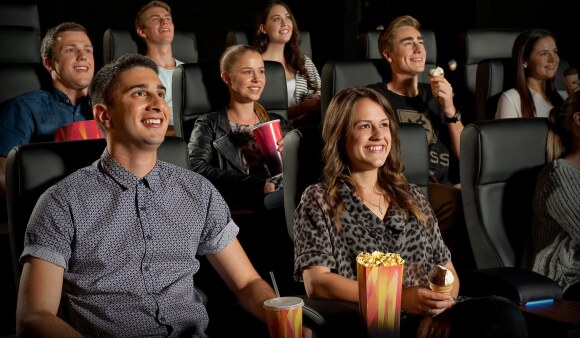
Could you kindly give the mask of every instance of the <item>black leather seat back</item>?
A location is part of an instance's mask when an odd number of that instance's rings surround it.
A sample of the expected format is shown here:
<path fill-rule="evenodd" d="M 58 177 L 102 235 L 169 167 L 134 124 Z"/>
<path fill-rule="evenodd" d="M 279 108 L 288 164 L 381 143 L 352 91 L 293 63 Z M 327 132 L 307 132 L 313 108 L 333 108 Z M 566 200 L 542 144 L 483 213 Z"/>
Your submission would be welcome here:
<path fill-rule="evenodd" d="M 378 30 L 372 30 L 360 33 L 358 38 L 359 44 L 359 53 L 362 59 L 380 59 L 384 60 L 381 52 L 378 46 L 378 39 L 382 31 Z M 433 68 L 437 67 L 437 45 L 434 31 L 429 29 L 421 29 L 421 33 L 426 51 L 427 56 L 425 66 L 425 71 L 419 75 L 419 82 L 425 83 L 429 83 L 429 78 L 428 71 Z"/>
<path fill-rule="evenodd" d="M 463 204 L 468 233 L 475 257 L 477 268 L 506 267 L 518 266 L 524 243 L 530 230 L 532 210 L 532 198 L 538 173 L 546 163 L 547 118 L 524 119 L 523 118 L 482 121 L 466 126 L 461 136 L 460 173 Z"/>
<path fill-rule="evenodd" d="M 320 128 L 316 125 L 294 129 L 285 135 L 284 142 L 283 160 L 284 164 L 284 209 L 289 236 L 293 241 L 293 234 L 294 212 L 300 201 L 303 192 L 308 186 L 322 181 L 323 160 L 322 156 L 323 142 Z M 427 138 L 423 127 L 417 124 L 405 124 L 400 125 L 398 132 L 401 148 L 401 155 L 405 168 L 404 174 L 409 181 L 421 187 L 426 197 L 429 177 L 429 163 Z"/>
<path fill-rule="evenodd" d="M 7 26 L 26 27 L 35 29 L 38 32 L 40 32 L 40 23 L 37 3 L 18 3 L 14 2 L 10 3 L 0 4 L 0 26 Z"/>
<path fill-rule="evenodd" d="M 481 120 L 494 119 L 499 99 L 502 93 L 507 90 L 515 87 L 515 80 L 513 68 L 513 62 L 511 58 L 502 58 L 500 59 L 487 59 L 482 61 L 478 64 L 476 78 L 476 97 L 477 120 Z"/>
<path fill-rule="evenodd" d="M 0 89 L 0 113 L 2 112 L 6 101 L 27 92 L 39 89 L 50 84 L 50 77 L 48 73 L 42 65 L 40 53 L 40 40 L 39 33 L 34 28 L 26 27 L 0 27 Z"/>
<path fill-rule="evenodd" d="M 0 63 L 41 63 L 40 46 L 40 39 L 38 31 L 32 28 L 26 27 L 0 27 Z"/>
<path fill-rule="evenodd" d="M 288 119 L 288 97 L 285 72 L 281 63 L 274 61 L 264 61 L 266 76 L 266 83 L 260 98 L 259 103 L 263 105 L 268 112 L 275 113 L 287 119 Z"/>
<path fill-rule="evenodd" d="M 228 103 L 228 95 L 227 88 L 220 77 L 219 66 L 217 63 L 187 63 L 177 67 L 173 73 L 172 84 L 173 106 L 175 134 L 179 137 L 189 140 L 196 118 L 206 113 L 222 109 Z"/>
<path fill-rule="evenodd" d="M 17 286 L 21 267 L 18 261 L 23 249 L 25 231 L 32 211 L 39 197 L 45 190 L 76 170 L 91 164 L 99 158 L 107 145 L 104 139 L 26 144 L 12 148 L 7 158 L 6 173 L 7 190 L 8 220 L 13 267 Z M 167 137 L 158 150 L 158 159 L 189 169 L 187 146 L 183 139 L 175 137 Z"/>
<path fill-rule="evenodd" d="M 106 64 L 116 59 L 120 56 L 127 53 L 144 53 L 144 44 L 136 34 L 126 30 L 119 30 L 108 28 L 103 35 L 103 63 Z M 172 52 L 174 58 L 185 63 L 193 63 L 198 62 L 198 48 L 195 33 L 175 30 L 172 45 Z"/>
<path fill-rule="evenodd" d="M 386 82 L 390 77 L 390 69 L 384 60 L 375 59 L 377 60 L 349 61 L 329 61 L 323 66 L 321 76 L 321 111 L 323 119 L 330 102 L 336 93 L 345 88 L 356 86 L 361 87 L 380 82 Z"/>
<path fill-rule="evenodd" d="M 454 87 L 456 105 L 462 112 L 462 117 L 465 125 L 481 119 L 478 111 L 476 97 L 476 80 L 478 63 L 486 59 L 500 59 L 511 58 L 512 51 L 514 42 L 521 30 L 509 29 L 469 29 L 459 34 L 459 50 L 457 60 L 457 67 L 456 74 L 459 78 Z"/>

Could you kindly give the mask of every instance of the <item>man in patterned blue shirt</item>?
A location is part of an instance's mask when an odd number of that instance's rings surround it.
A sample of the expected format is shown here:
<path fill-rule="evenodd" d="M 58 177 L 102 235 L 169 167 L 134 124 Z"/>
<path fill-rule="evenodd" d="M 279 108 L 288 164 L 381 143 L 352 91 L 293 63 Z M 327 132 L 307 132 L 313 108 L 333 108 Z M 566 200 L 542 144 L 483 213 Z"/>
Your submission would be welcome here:
<path fill-rule="evenodd" d="M 0 195 L 5 195 L 5 174 L 6 158 L 10 150 L 15 146 L 35 142 L 53 141 L 56 130 L 65 125 L 79 121 L 92 119 L 92 112 L 88 89 L 94 74 L 94 64 L 93 47 L 86 30 L 82 25 L 72 22 L 65 22 L 53 28 L 49 29 L 42 41 L 41 48 L 42 63 L 49 73 L 52 79 L 52 87 L 34 91 L 18 96 L 7 103 L 0 117 Z"/>
<path fill-rule="evenodd" d="M 92 85 L 93 114 L 105 132 L 107 146 L 100 159 L 90 166 L 79 170 L 46 191 L 40 198 L 28 224 L 22 257 L 23 267 L 17 309 L 17 335 L 88 336 L 182 336 L 205 337 L 208 315 L 193 282 L 200 265 L 196 255 L 205 255 L 247 311 L 265 322 L 264 300 L 275 297 L 273 290 L 256 272 L 236 238 L 238 230 L 222 197 L 209 181 L 192 171 L 157 160 L 157 149 L 163 141 L 168 124 L 169 113 L 165 98 L 165 88 L 157 75 L 157 66 L 145 56 L 128 54 L 105 66 L 97 73 Z"/>

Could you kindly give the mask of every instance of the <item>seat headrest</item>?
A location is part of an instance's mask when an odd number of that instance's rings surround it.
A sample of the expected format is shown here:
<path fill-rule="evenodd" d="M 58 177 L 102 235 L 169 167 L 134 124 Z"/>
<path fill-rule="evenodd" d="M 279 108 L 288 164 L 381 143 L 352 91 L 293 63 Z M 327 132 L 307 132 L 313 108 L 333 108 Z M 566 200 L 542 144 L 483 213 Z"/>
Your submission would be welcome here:
<path fill-rule="evenodd" d="M 38 31 L 32 28 L 26 27 L 0 27 L 0 63 L 41 63 L 40 46 L 40 36 Z"/>
<path fill-rule="evenodd" d="M 465 34 L 466 54 L 466 64 L 475 64 L 484 59 L 503 58 L 507 58 L 511 57 L 514 42 L 521 31 L 519 30 L 492 30 L 475 29 L 471 30 L 467 30 Z"/>
<path fill-rule="evenodd" d="M 477 136 L 480 156 L 480 173 L 478 185 L 484 185 L 507 181 L 514 173 L 524 168 L 532 168 L 546 163 L 546 144 L 548 124 L 546 118 L 538 118 L 530 119 L 514 118 L 508 119 L 482 121 L 470 127 L 478 130 Z"/>
<path fill-rule="evenodd" d="M 390 77 L 390 69 L 384 60 L 374 59 L 376 60 L 350 61 L 329 61 L 323 66 L 321 74 L 322 85 L 321 92 L 321 110 L 323 119 L 327 108 L 333 96 L 341 90 L 348 87 L 355 86 L 365 86 L 380 82 L 386 82 Z"/>
<path fill-rule="evenodd" d="M 33 28 L 38 32 L 40 32 L 40 24 L 38 8 L 37 4 L 33 3 L 29 4 L 20 4 L 13 3 L 9 4 L 4 4 L 0 5 L 0 26 L 13 26 Z"/>
<path fill-rule="evenodd" d="M 259 103 L 266 108 L 266 111 L 280 115 L 286 119 L 288 119 L 288 95 L 285 71 L 281 63 L 274 61 L 264 61 L 265 67 L 266 83 L 263 91 L 260 97 Z"/>
<path fill-rule="evenodd" d="M 174 58 L 185 63 L 194 63 L 198 62 L 198 49 L 195 32 L 176 31 L 176 30 L 174 34 L 174 39 L 172 43 L 172 50 Z"/>
<path fill-rule="evenodd" d="M 467 88 L 471 94 L 475 95 L 477 64 L 485 59 L 510 58 L 511 56 L 514 42 L 518 35 L 522 31 L 516 30 L 500 30 L 478 29 L 473 29 L 465 31 L 463 40 L 465 51 L 464 61 L 465 71 L 465 79 Z"/>
<path fill-rule="evenodd" d="M 304 55 L 305 55 L 312 59 L 312 53 L 311 40 L 309 31 L 302 31 L 301 29 L 300 34 L 301 36 L 300 49 Z"/>
<path fill-rule="evenodd" d="M 221 109 L 228 103 L 228 95 L 227 88 L 220 77 L 219 64 L 212 62 L 207 63 L 186 63 L 177 67 L 173 73 L 172 78 L 172 85 L 173 107 L 175 130 L 176 135 L 187 140 L 189 139 L 195 120 L 203 114 Z"/>
<path fill-rule="evenodd" d="M 104 32 L 103 39 L 103 63 L 107 64 L 116 59 L 120 56 L 124 54 L 131 53 L 138 53 L 138 44 L 133 38 L 131 34 L 128 30 L 117 30 L 109 28 Z"/>
<path fill-rule="evenodd" d="M 135 33 L 128 30 L 120 30 L 108 28 L 103 35 L 103 62 L 106 64 L 124 54 L 131 53 L 140 53 L 144 45 L 140 39 Z M 174 58 L 185 63 L 194 63 L 198 61 L 198 51 L 195 33 L 175 30 L 174 35 L 174 39 L 172 43 L 172 50 Z"/>
<path fill-rule="evenodd" d="M 249 41 L 247 35 L 244 31 L 228 31 L 226 37 L 226 47 L 228 47 L 234 45 L 242 44 L 243 45 L 248 45 Z"/>

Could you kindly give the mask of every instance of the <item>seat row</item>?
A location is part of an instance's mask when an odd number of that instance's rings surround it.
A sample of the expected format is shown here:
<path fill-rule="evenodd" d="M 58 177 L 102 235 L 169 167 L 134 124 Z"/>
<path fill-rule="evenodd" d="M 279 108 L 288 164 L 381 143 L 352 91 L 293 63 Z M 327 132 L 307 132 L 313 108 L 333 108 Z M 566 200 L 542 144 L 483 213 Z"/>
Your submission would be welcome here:
<path fill-rule="evenodd" d="M 580 310 L 579 303 L 562 300 L 562 290 L 556 283 L 546 277 L 517 267 L 520 251 L 530 227 L 531 194 L 527 193 L 533 189 L 537 173 L 545 163 L 545 146 L 548 128 L 546 119 L 508 119 L 483 121 L 467 126 L 462 136 L 461 176 L 463 201 L 467 226 L 478 269 L 461 274 L 463 295 L 477 296 L 487 294 L 500 294 L 521 305 L 521 310 L 527 314 L 529 326 L 541 334 L 549 332 L 556 337 L 563 336 L 579 328 L 570 312 L 562 311 L 563 307 Z M 7 166 L 10 238 L 15 274 L 19 275 L 18 253 L 22 250 L 22 239 L 28 218 L 40 194 L 49 186 L 77 168 L 87 165 L 99 156 L 104 146 L 104 140 L 51 143 L 36 143 L 15 147 L 9 155 Z M 318 128 L 313 126 L 295 129 L 285 136 L 284 162 L 286 226 L 291 237 L 294 210 L 305 187 L 320 180 L 321 169 L 320 152 L 323 145 Z M 428 180 L 428 163 L 416 159 L 427 159 L 427 141 L 422 127 L 414 124 L 402 124 L 400 130 L 402 159 L 406 167 L 405 174 L 411 182 L 425 188 Z M 312 300 L 305 298 L 305 322 L 316 328 L 316 332 L 335 332 L 341 329 L 339 318 L 357 316 L 355 304 Z M 184 139 L 170 136 L 159 150 L 160 158 L 187 168 L 189 164 Z M 536 326 L 537 311 L 528 302 L 541 299 L 554 299 L 553 303 L 547 306 L 549 314 L 544 314 L 542 327 Z M 268 252 L 280 258 L 292 256 L 292 252 Z M 203 289 L 211 302 L 214 289 Z M 284 241 L 288 238 L 268 238 L 267 241 Z M 260 245 L 260 240 L 254 240 L 252 245 Z M 289 273 L 280 277 L 291 278 Z M 268 226 L 282 226 L 277 223 Z"/>
<path fill-rule="evenodd" d="M 514 86 L 511 56 L 512 45 L 520 30 L 467 30 L 463 38 L 465 55 L 462 55 L 456 71 L 463 73 L 465 83 L 457 89 L 459 105 L 463 110 L 464 121 L 469 122 L 493 118 L 499 97 L 502 92 Z M 37 28 L 11 26 L 7 28 L 0 28 L 0 75 L 5 89 L 0 96 L 0 102 L 31 90 L 37 89 L 49 80 L 42 69 L 39 50 L 40 38 Z M 323 114 L 334 93 L 347 86 L 369 84 L 390 79 L 390 67 L 382 60 L 377 43 L 380 31 L 370 31 L 359 34 L 360 55 L 366 59 L 353 61 L 330 61 L 324 64 L 321 71 L 323 84 L 321 105 Z M 129 31 L 108 29 L 103 35 L 103 52 L 106 63 L 125 53 L 139 52 L 138 41 Z M 195 63 L 199 62 L 196 38 L 194 33 L 176 31 L 173 46 L 174 56 L 186 63 Z M 432 30 L 424 29 L 422 33 L 427 54 L 426 70 L 437 66 L 437 44 L 435 34 Z M 248 43 L 248 37 L 243 31 L 232 31 L 228 33 L 226 45 Z M 563 71 L 570 65 L 567 60 L 561 59 L 555 83 L 558 90 L 565 90 Z M 310 43 L 310 33 L 303 31 L 301 48 L 306 55 L 312 55 L 312 47 Z M 425 71 L 420 77 L 420 82 L 428 82 L 428 73 Z M 265 98 L 269 97 L 267 88 Z M 267 87 L 274 83 L 270 81 Z"/>

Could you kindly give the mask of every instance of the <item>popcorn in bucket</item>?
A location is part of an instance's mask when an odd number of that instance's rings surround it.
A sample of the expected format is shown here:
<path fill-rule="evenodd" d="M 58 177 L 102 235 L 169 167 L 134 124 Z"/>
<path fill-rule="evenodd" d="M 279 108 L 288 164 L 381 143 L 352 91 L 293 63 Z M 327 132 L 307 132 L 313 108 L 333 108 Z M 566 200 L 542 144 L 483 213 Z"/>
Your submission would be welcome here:
<path fill-rule="evenodd" d="M 400 329 L 401 292 L 402 286 L 404 261 L 399 254 L 389 253 L 384 253 L 377 251 L 371 253 L 363 252 L 357 256 L 357 276 L 359 291 L 359 302 L 360 312 L 366 328 L 369 338 L 392 338 L 399 337 Z"/>

